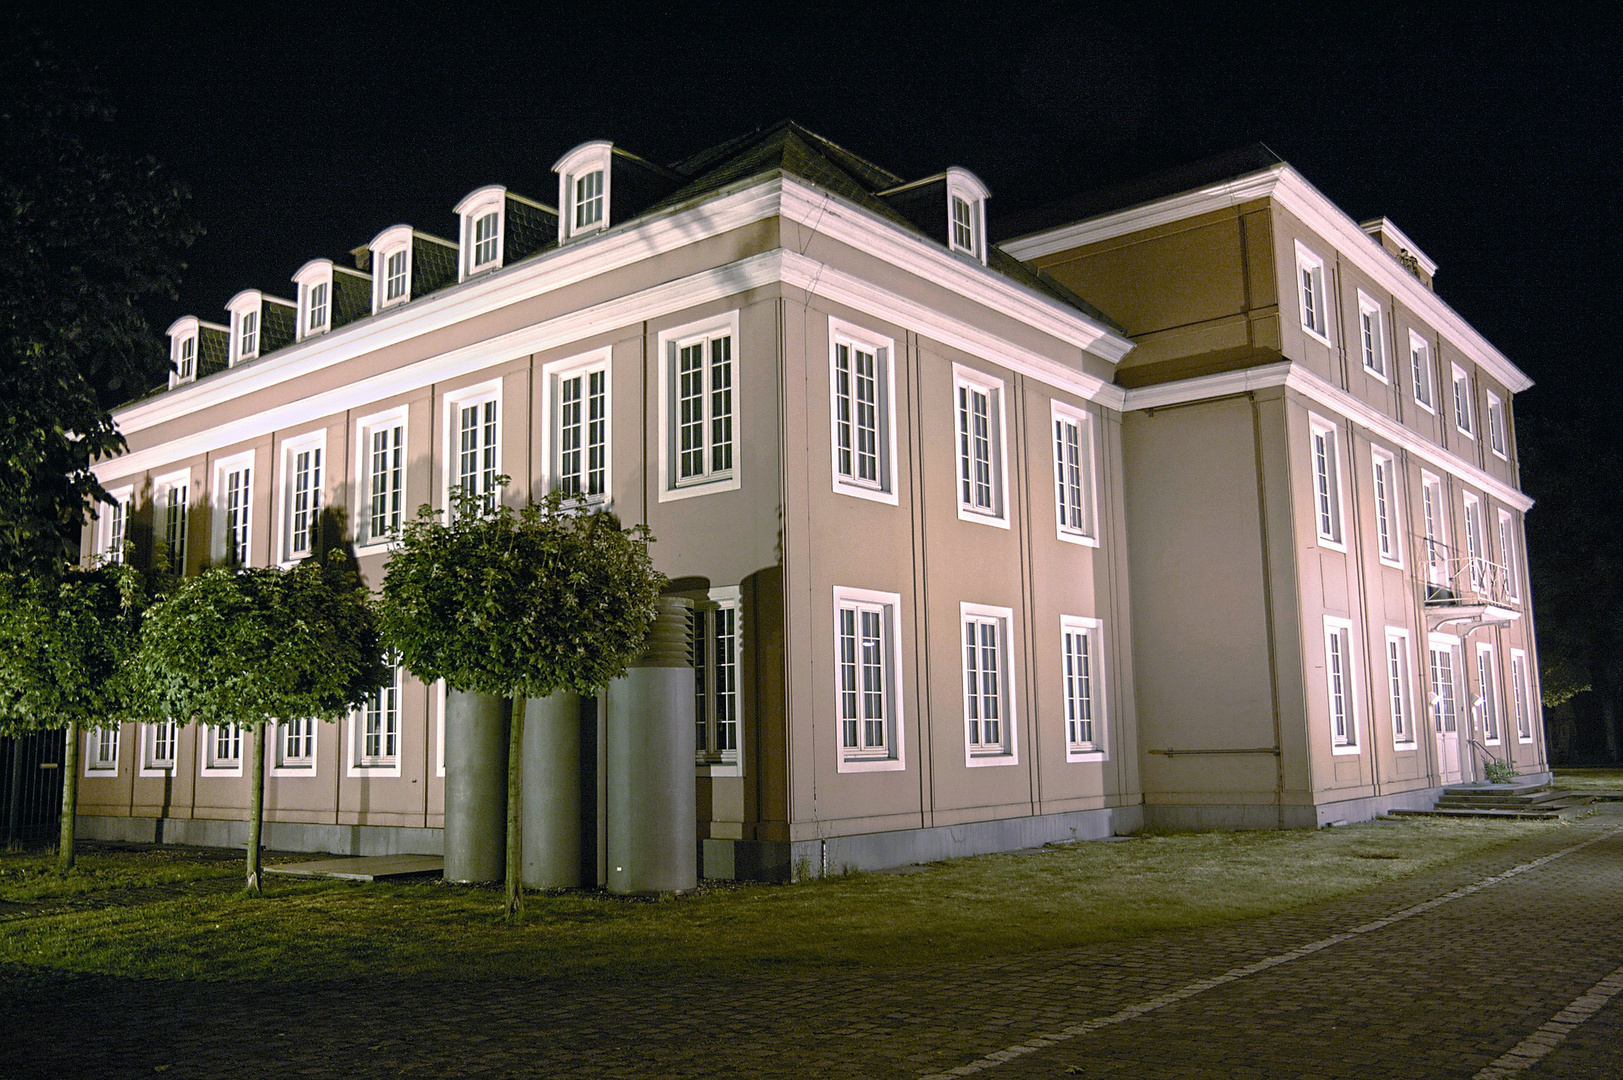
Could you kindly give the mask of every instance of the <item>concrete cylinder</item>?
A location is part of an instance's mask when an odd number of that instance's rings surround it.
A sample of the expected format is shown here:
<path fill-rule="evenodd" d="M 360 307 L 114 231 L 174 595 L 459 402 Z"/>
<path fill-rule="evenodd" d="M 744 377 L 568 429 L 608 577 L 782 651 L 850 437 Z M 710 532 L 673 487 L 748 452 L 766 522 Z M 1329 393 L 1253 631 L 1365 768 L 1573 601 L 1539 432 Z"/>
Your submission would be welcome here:
<path fill-rule="evenodd" d="M 561 691 L 546 698 L 529 698 L 526 704 L 522 742 L 522 879 L 526 886 L 539 889 L 568 888 L 582 886 L 581 819 L 580 697 L 572 691 Z"/>
<path fill-rule="evenodd" d="M 447 692 L 445 724 L 445 767 L 444 880 L 454 882 L 489 882 L 503 879 L 505 854 L 508 729 L 510 710 L 508 699 L 495 695 L 451 690 Z"/>
<path fill-rule="evenodd" d="M 698 882 L 694 756 L 694 679 L 688 643 L 690 601 L 666 597 L 659 600 L 659 614 L 644 650 L 624 677 L 611 681 L 607 691 L 606 740 L 607 820 L 607 886 L 610 892 L 625 894 L 675 891 L 695 888 Z"/>

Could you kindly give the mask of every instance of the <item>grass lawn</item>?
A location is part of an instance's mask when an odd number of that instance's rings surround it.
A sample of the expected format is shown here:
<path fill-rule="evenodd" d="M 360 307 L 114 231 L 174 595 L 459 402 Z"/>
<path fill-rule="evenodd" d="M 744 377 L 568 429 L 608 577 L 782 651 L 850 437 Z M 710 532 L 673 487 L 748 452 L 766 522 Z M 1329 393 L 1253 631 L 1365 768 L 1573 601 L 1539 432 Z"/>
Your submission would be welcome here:
<path fill-rule="evenodd" d="M 1553 769 L 1553 786 L 1580 794 L 1605 793 L 1623 794 L 1623 767 L 1583 767 Z"/>
<path fill-rule="evenodd" d="M 594 894 L 531 895 L 523 924 L 503 923 L 498 891 L 431 884 L 371 885 L 272 878 L 260 900 L 226 892 L 148 897 L 128 890 L 151 884 L 241 875 L 241 862 L 171 851 L 90 853 L 64 887 L 83 897 L 105 889 L 110 905 L 17 919 L 0 903 L 0 970 L 51 969 L 158 979 L 325 981 L 394 974 L 428 978 L 615 975 L 659 969 L 741 970 L 766 965 L 891 966 L 1016 954 L 1244 919 L 1320 901 L 1472 855 L 1562 825 L 1547 823 L 1419 819 L 1319 831 L 1148 835 L 1120 842 L 1061 845 L 1034 852 L 953 860 L 902 873 L 863 874 L 787 886 L 709 886 L 691 895 L 653 900 L 616 899 Z M 52 895 L 41 858 L 0 854 L 0 901 L 29 901 Z"/>

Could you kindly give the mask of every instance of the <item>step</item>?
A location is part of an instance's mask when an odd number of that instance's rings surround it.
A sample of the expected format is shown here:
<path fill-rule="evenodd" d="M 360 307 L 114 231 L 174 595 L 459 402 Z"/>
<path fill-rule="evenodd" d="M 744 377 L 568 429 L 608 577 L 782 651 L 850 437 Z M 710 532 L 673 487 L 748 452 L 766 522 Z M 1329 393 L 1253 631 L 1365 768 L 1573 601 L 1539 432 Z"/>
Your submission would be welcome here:
<path fill-rule="evenodd" d="M 1514 820 L 1567 820 L 1592 812 L 1592 807 L 1587 797 L 1567 801 L 1542 804 L 1535 808 L 1524 809 L 1483 807 L 1477 808 L 1446 807 L 1440 804 L 1432 809 L 1395 809 L 1387 812 L 1390 817 L 1463 817 Z"/>
<path fill-rule="evenodd" d="M 1516 781 L 1511 783 L 1495 784 L 1480 782 L 1445 786 L 1443 790 L 1444 796 L 1489 795 L 1499 797 L 1533 795 L 1550 789 L 1549 783 L 1540 783 Z"/>

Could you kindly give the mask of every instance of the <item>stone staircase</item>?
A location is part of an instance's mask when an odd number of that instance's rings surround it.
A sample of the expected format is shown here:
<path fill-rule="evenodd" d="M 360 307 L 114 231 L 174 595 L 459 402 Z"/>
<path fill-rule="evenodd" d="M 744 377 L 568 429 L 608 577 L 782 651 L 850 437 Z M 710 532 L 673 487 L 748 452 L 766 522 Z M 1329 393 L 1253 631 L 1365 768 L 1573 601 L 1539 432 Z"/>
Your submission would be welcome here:
<path fill-rule="evenodd" d="M 1494 784 L 1480 782 L 1447 786 L 1433 808 L 1421 810 L 1391 810 L 1388 817 L 1413 816 L 1494 818 L 1516 820 L 1565 820 L 1588 813 L 1594 799 L 1551 788 L 1549 784 L 1521 783 Z"/>

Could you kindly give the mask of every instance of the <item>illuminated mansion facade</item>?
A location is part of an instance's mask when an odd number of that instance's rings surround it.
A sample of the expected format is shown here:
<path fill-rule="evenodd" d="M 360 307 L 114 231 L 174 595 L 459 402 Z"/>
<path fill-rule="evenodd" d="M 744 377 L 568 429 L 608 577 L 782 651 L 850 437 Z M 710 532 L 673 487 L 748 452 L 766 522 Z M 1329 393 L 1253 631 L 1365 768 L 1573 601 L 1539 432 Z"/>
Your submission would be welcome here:
<path fill-rule="evenodd" d="M 1477 778 L 1492 757 L 1533 778 L 1545 773 L 1511 398 L 1531 382 L 1432 291 L 1433 263 L 1388 220 L 1356 223 L 1285 163 L 1255 150 L 1056 207 L 990 239 L 989 190 L 962 167 L 910 182 L 797 126 L 781 123 L 665 167 L 598 140 L 560 158 L 555 192 L 479 188 L 456 205 L 447 238 L 405 224 L 382 230 L 347 263 L 318 258 L 297 271 L 288 299 L 249 288 L 216 321 L 187 317 L 171 326 L 171 385 L 115 413 L 129 448 L 95 470 L 117 501 L 86 528 L 87 551 L 146 559 L 161 549 L 188 573 L 210 564 L 287 565 L 311 553 L 321 521 L 338 520 L 375 588 L 401 520 L 459 485 L 518 503 L 555 489 L 653 529 L 655 558 L 688 618 L 692 747 L 660 767 L 692 775 L 695 867 L 706 876 L 782 878 L 1173 826 L 1308 827 L 1431 804 L 1444 784 Z M 338 723 L 293 718 L 267 728 L 266 844 L 321 852 L 440 852 L 446 811 L 446 691 L 398 670 L 393 683 Z M 167 722 L 87 733 L 80 800 L 87 835 L 239 844 L 248 797 L 242 733 Z M 617 788 L 605 733 L 645 719 L 610 699 L 580 703 L 578 819 L 584 865 L 602 877 Z"/>

